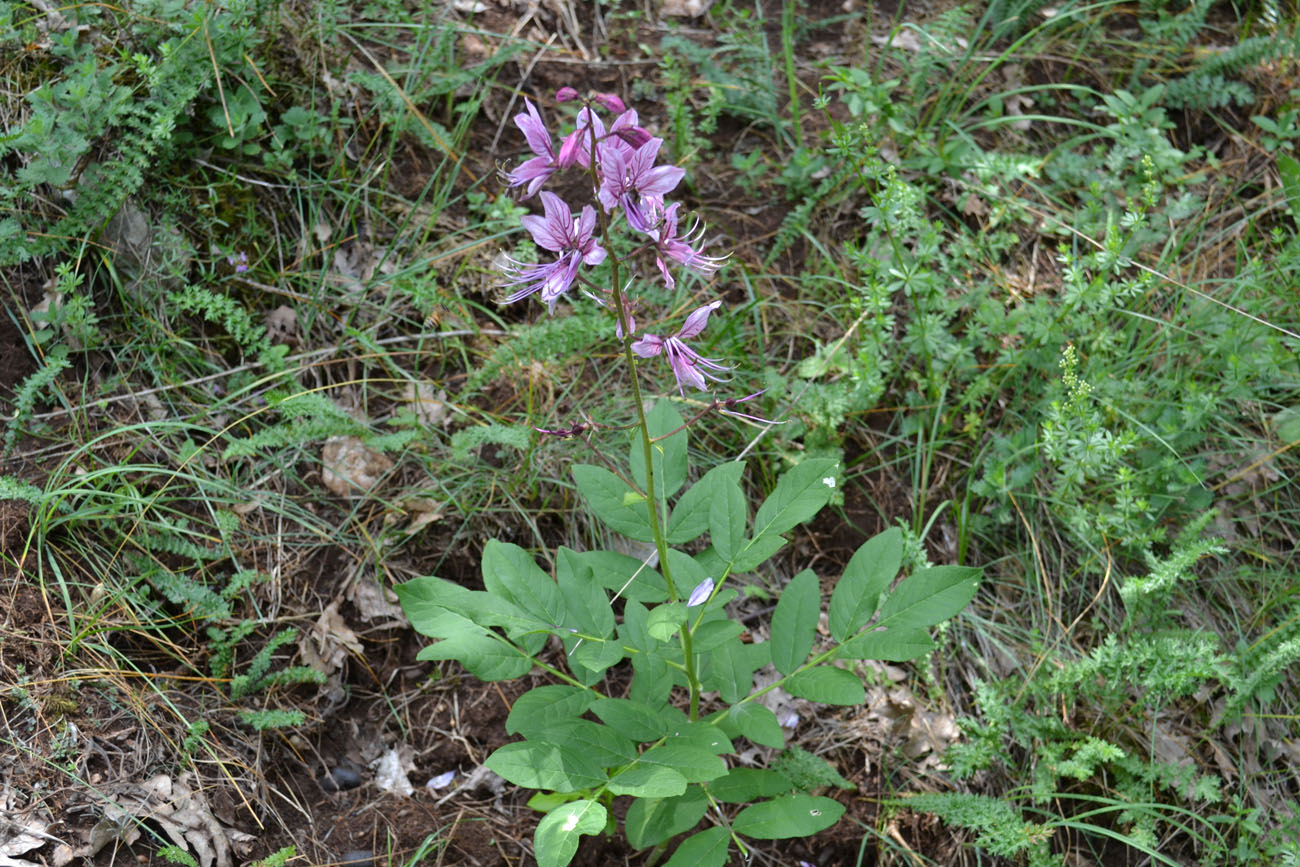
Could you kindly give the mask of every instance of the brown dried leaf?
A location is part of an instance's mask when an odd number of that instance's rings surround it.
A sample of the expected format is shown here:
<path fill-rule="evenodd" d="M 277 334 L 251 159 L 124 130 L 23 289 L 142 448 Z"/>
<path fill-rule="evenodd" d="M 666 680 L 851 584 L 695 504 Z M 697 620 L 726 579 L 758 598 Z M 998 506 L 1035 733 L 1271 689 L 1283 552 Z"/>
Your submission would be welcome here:
<path fill-rule="evenodd" d="M 327 441 L 322 452 L 322 482 L 333 493 L 340 496 L 355 496 L 370 491 L 395 464 L 383 454 L 368 447 L 357 437 L 335 436 Z"/>

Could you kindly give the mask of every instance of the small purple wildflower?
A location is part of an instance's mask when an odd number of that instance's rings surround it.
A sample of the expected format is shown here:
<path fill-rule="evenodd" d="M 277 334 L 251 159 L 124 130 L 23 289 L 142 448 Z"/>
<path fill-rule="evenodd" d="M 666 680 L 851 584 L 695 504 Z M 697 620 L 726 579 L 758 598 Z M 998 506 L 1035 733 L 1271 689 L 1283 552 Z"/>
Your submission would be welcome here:
<path fill-rule="evenodd" d="M 715 585 L 714 580 L 710 576 L 694 588 L 686 604 L 688 608 L 703 605 L 711 596 Z"/>
<path fill-rule="evenodd" d="M 622 204 L 628 224 L 642 234 L 651 234 L 652 229 L 642 209 L 642 204 L 648 202 L 662 203 L 664 195 L 672 191 L 685 175 L 685 169 L 670 165 L 656 166 L 655 161 L 664 139 L 652 138 L 639 148 L 634 150 L 620 140 L 612 140 L 600 148 L 602 175 L 599 197 L 607 212 Z"/>
<path fill-rule="evenodd" d="M 524 285 L 505 298 L 506 303 L 512 303 L 540 291 L 541 297 L 553 314 L 556 300 L 571 288 L 581 264 L 592 266 L 600 264 L 605 258 L 606 252 L 593 237 L 597 219 L 594 207 L 584 206 L 579 217 L 575 218 L 568 204 L 555 194 L 545 191 L 540 194 L 546 216 L 527 215 L 520 220 L 539 246 L 559 255 L 555 262 L 527 264 L 509 260 L 508 272 L 512 278 L 506 285 L 511 286 Z"/>
<path fill-rule="evenodd" d="M 234 269 L 236 273 L 243 273 L 249 270 L 248 260 L 246 252 L 240 251 L 239 253 L 227 257 L 227 261 Z"/>
<path fill-rule="evenodd" d="M 720 299 L 701 307 L 690 314 L 677 334 L 665 338 L 652 334 L 647 334 L 631 345 L 632 351 L 642 358 L 651 358 L 662 353 L 666 354 L 679 386 L 679 392 L 684 395 L 684 388 L 688 384 L 702 391 L 710 390 L 706 380 L 720 382 L 726 379 L 713 372 L 725 372 L 731 369 L 713 359 L 705 358 L 687 346 L 685 342 L 697 336 L 706 326 L 709 314 L 721 305 Z"/>
<path fill-rule="evenodd" d="M 659 219 L 651 234 L 656 240 L 657 264 L 668 288 L 673 289 L 676 283 L 665 259 L 674 261 L 691 271 L 704 276 L 712 275 L 728 258 L 704 256 L 697 247 L 703 232 L 703 225 L 697 219 L 685 234 L 678 234 L 677 212 L 681 203 L 675 202 L 665 206 L 660 203 L 651 203 L 648 210 Z"/>
<path fill-rule="evenodd" d="M 523 133 L 535 157 L 525 161 L 512 172 L 506 173 L 506 179 L 510 188 L 527 184 L 523 197 L 531 197 L 560 166 L 553 145 L 551 136 L 533 103 L 525 98 L 526 112 L 516 115 L 514 119 L 516 124 Z"/>
<path fill-rule="evenodd" d="M 566 167 L 576 164 L 588 169 L 591 162 L 591 143 L 593 136 L 598 143 L 606 137 L 605 126 L 598 115 L 586 106 L 578 111 L 575 130 L 563 139 L 559 153 L 559 166 Z"/>

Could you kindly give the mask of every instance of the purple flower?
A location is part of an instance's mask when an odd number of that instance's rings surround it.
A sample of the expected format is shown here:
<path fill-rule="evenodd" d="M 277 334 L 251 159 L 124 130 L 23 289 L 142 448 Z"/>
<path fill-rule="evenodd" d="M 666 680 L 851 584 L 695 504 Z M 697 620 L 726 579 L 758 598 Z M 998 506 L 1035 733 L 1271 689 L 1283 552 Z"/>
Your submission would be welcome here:
<path fill-rule="evenodd" d="M 521 113 L 515 116 L 515 123 L 524 134 L 531 150 L 536 156 L 524 162 L 512 172 L 505 174 L 509 187 L 527 185 L 523 198 L 531 197 L 550 176 L 560 167 L 552 142 L 551 136 L 532 101 L 525 99 L 526 113 Z"/>
<path fill-rule="evenodd" d="M 525 264 L 510 260 L 508 271 L 512 278 L 506 285 L 513 286 L 524 284 L 505 298 L 506 303 L 512 303 L 539 291 L 553 314 L 556 301 L 573 285 L 580 264 L 599 265 L 607 254 L 593 237 L 597 217 L 594 208 L 585 205 L 576 220 L 569 206 L 557 195 L 544 191 L 540 194 L 545 216 L 527 215 L 520 220 L 540 247 L 558 254 L 557 260 L 550 263 Z"/>
<path fill-rule="evenodd" d="M 556 100 L 561 103 L 571 101 L 578 98 L 578 92 L 572 86 L 563 86 L 556 93 Z"/>
<path fill-rule="evenodd" d="M 584 168 L 588 168 L 590 164 L 591 142 L 593 134 L 597 142 L 605 138 L 606 132 L 604 125 L 600 118 L 588 108 L 584 107 L 578 111 L 575 130 L 562 140 L 558 162 L 561 167 L 567 167 L 576 163 Z"/>
<path fill-rule="evenodd" d="M 607 109 L 615 113 L 622 113 L 626 111 L 626 106 L 622 99 L 615 94 L 611 93 L 597 93 L 594 97 L 595 101 Z"/>
<path fill-rule="evenodd" d="M 650 235 L 651 227 L 636 197 L 652 202 L 662 202 L 663 196 L 673 190 L 685 174 L 685 170 L 673 165 L 656 166 L 655 161 L 664 139 L 652 138 L 635 151 L 619 139 L 613 139 L 600 149 L 602 176 L 599 198 L 607 212 L 621 204 L 630 225 L 639 232 Z"/>
<path fill-rule="evenodd" d="M 658 219 L 650 234 L 656 239 L 657 263 L 668 289 L 674 288 L 675 282 L 664 259 L 673 260 L 687 269 L 704 276 L 712 275 L 725 261 L 726 257 L 712 257 L 703 255 L 694 245 L 698 243 L 703 233 L 703 225 L 697 220 L 684 235 L 678 235 L 677 214 L 680 203 L 675 202 L 665 207 L 658 203 L 650 203 L 647 209 Z"/>
<path fill-rule="evenodd" d="M 687 604 L 687 608 L 703 605 L 710 597 L 715 586 L 713 578 L 709 577 L 696 586 L 690 595 Z"/>
<path fill-rule="evenodd" d="M 228 256 L 227 261 L 234 269 L 236 273 L 243 273 L 249 271 L 248 261 L 246 252 L 242 251 L 235 255 Z"/>
<path fill-rule="evenodd" d="M 703 392 L 709 389 L 706 379 L 721 382 L 725 379 L 713 372 L 725 372 L 731 369 L 714 360 L 703 357 L 686 345 L 685 341 L 696 337 L 706 326 L 709 314 L 721 305 L 722 301 L 716 301 L 699 308 L 689 315 L 679 332 L 674 336 L 663 338 L 653 334 L 647 334 L 631 345 L 632 351 L 642 358 L 651 358 L 663 352 L 667 357 L 679 386 L 679 392 L 684 395 L 684 388 L 688 384 Z"/>

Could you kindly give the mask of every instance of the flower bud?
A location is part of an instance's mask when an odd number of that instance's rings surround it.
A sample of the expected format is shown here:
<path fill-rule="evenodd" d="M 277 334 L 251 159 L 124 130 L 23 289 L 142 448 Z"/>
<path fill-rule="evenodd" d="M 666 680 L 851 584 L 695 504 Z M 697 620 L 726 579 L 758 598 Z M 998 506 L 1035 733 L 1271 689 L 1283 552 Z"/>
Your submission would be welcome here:
<path fill-rule="evenodd" d="M 559 89 L 556 94 L 556 100 L 561 103 L 571 101 L 577 99 L 578 93 L 574 87 L 566 86 Z"/>
<path fill-rule="evenodd" d="M 595 101 L 613 113 L 620 114 L 626 111 L 626 107 L 621 98 L 612 93 L 597 93 L 594 98 Z"/>

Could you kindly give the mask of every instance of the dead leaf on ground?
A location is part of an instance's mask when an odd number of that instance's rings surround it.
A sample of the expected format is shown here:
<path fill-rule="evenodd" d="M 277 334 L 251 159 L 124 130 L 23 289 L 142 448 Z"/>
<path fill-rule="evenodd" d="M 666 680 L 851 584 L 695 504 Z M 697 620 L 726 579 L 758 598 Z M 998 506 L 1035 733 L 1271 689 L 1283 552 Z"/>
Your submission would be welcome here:
<path fill-rule="evenodd" d="M 347 592 L 347 598 L 356 608 L 362 620 L 368 623 L 377 620 L 389 621 L 398 626 L 406 625 L 406 618 L 395 593 L 391 589 L 381 586 L 377 581 L 359 578 L 350 585 Z"/>
<path fill-rule="evenodd" d="M 902 753 L 912 760 L 921 759 L 920 768 L 932 767 L 943 771 L 942 754 L 961 735 L 955 720 L 950 714 L 932 712 L 920 705 L 911 690 L 904 685 L 886 688 L 870 687 L 867 692 L 866 711 L 849 722 L 849 728 L 856 736 L 881 744 L 901 744 Z"/>
<path fill-rule="evenodd" d="M 364 444 L 359 438 L 347 436 L 336 436 L 327 440 L 322 452 L 322 483 L 333 493 L 340 496 L 354 496 L 368 492 L 376 486 L 383 477 L 395 465 L 388 457 Z"/>
<path fill-rule="evenodd" d="M 202 867 L 232 867 L 232 852 L 242 857 L 248 853 L 255 839 L 252 835 L 224 826 L 213 816 L 202 789 L 191 789 L 192 775 L 186 772 L 175 779 L 163 773 L 140 783 L 122 783 L 109 787 L 106 794 L 110 803 L 105 808 L 104 817 L 91 831 L 87 846 L 78 854 L 91 859 L 109 843 L 116 840 L 128 845 L 138 839 L 140 823 L 147 820 L 161 828 L 172 843 L 182 850 L 193 851 Z"/>
<path fill-rule="evenodd" d="M 382 791 L 408 798 L 415 790 L 406 775 L 416 769 L 412 760 L 412 751 L 408 744 L 400 747 L 389 748 L 374 764 L 376 786 Z"/>
<path fill-rule="evenodd" d="M 427 381 L 411 382 L 408 391 L 408 400 L 418 420 L 426 426 L 447 425 L 450 421 L 450 416 L 446 403 L 447 394 L 445 390 L 436 389 L 433 383 Z"/>
<path fill-rule="evenodd" d="M 364 647 L 356 634 L 347 624 L 338 609 L 341 600 L 335 599 L 325 609 L 307 634 L 299 640 L 300 654 L 308 666 L 328 676 L 334 674 L 341 668 L 349 653 L 360 654 Z"/>

